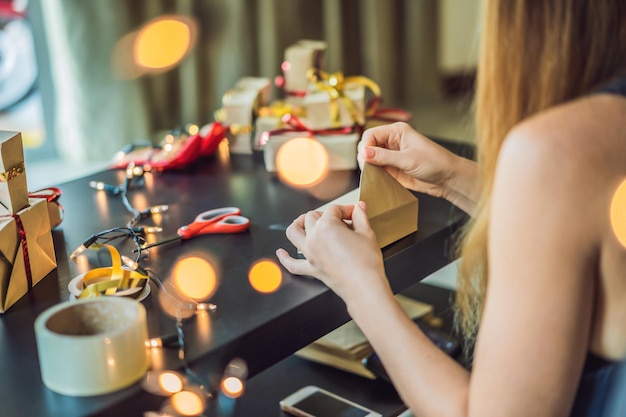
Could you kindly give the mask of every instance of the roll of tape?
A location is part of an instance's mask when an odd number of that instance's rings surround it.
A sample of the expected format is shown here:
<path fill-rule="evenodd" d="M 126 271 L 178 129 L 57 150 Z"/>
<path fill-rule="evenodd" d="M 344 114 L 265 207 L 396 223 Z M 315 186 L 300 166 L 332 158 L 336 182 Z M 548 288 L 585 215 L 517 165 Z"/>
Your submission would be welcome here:
<path fill-rule="evenodd" d="M 142 304 L 130 299 L 119 297 L 97 297 L 99 298 L 65 302 L 52 307 L 41 313 L 34 323 L 42 378 L 45 385 L 57 393 L 75 396 L 86 396 L 104 394 L 124 388 L 139 380 L 149 368 L 149 362 L 145 342 L 147 338 L 146 311 Z"/>

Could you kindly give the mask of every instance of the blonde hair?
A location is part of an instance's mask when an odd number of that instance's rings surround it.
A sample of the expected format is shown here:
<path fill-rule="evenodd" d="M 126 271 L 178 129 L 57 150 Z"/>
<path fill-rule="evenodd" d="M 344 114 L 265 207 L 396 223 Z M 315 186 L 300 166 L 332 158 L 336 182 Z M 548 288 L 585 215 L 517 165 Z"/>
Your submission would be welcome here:
<path fill-rule="evenodd" d="M 461 259 L 456 300 L 456 325 L 472 347 L 477 333 L 488 282 L 488 250 L 487 242 L 491 194 L 498 155 L 506 134 L 520 121 L 543 110 L 587 93 L 626 69 L 626 2 L 622 0 L 484 0 L 483 5 L 483 32 L 478 70 L 476 100 L 477 160 L 483 171 L 481 194 L 476 213 L 465 230 L 460 248 Z"/>

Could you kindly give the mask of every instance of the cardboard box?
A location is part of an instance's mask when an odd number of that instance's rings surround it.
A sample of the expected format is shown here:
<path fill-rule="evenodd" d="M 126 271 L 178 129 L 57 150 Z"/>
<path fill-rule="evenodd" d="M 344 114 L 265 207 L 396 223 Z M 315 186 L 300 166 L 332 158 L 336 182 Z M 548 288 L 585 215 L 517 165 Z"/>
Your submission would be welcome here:
<path fill-rule="evenodd" d="M 258 113 L 259 108 L 268 104 L 269 94 L 270 80 L 266 78 L 259 78 L 247 77 L 240 80 L 234 89 L 228 91 L 223 97 L 222 102 L 223 106 L 221 112 L 224 125 L 228 126 L 229 130 L 227 136 L 229 143 L 229 151 L 233 154 L 252 154 L 253 147 L 252 142 L 252 133 L 254 121 Z"/>
<path fill-rule="evenodd" d="M 47 199 L 36 199 L 30 199 L 30 205 L 15 214 L 0 213 L 0 313 L 3 313 L 22 297 L 35 285 L 57 266 L 50 226 Z"/>
<path fill-rule="evenodd" d="M 291 104 L 298 106 L 302 104 L 302 98 L 306 94 L 309 81 L 309 71 L 323 69 L 325 52 L 327 47 L 326 42 L 314 40 L 300 40 L 300 41 L 286 48 L 284 54 L 284 61 L 282 65 L 284 80 L 284 89 L 286 96 L 286 100 Z"/>
<path fill-rule="evenodd" d="M 0 131 L 0 204 L 4 209 L 10 213 L 16 213 L 28 205 L 28 198 L 27 183 L 24 162 L 23 147 L 21 133 L 13 132 Z"/>

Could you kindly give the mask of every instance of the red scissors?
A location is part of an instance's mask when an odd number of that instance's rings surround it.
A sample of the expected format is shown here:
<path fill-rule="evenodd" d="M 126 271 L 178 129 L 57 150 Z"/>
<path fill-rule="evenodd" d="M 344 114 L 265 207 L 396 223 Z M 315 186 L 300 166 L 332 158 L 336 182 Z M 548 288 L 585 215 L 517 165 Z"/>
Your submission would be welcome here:
<path fill-rule="evenodd" d="M 165 238 L 157 242 L 149 244 L 143 246 L 142 249 L 146 249 L 167 243 L 179 240 L 186 240 L 202 234 L 240 233 L 247 230 L 250 225 L 250 221 L 247 217 L 241 216 L 241 210 L 236 207 L 225 207 L 209 210 L 198 214 L 193 222 L 178 229 L 176 234 Z"/>

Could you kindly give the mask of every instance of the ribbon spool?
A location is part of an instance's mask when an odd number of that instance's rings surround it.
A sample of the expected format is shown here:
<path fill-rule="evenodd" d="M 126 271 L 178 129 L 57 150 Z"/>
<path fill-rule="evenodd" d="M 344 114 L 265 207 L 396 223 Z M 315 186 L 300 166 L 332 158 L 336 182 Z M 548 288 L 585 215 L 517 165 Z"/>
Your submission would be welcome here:
<path fill-rule="evenodd" d="M 107 248 L 110 254 L 112 262 L 112 266 L 92 269 L 85 274 L 82 279 L 82 286 L 81 291 L 77 298 L 82 299 L 94 298 L 101 296 L 122 296 L 137 299 L 143 296 L 147 290 L 149 280 L 148 276 L 137 271 L 122 268 L 122 263 L 120 255 L 116 248 L 107 244 L 98 245 L 94 244 L 89 248 L 98 249 L 102 247 Z"/>
<path fill-rule="evenodd" d="M 124 388 L 141 379 L 149 367 L 149 361 L 145 346 L 147 335 L 146 310 L 142 304 L 129 299 L 117 297 L 101 297 L 103 298 L 64 302 L 49 308 L 38 316 L 34 324 L 42 380 L 47 387 L 60 394 L 76 396 L 89 396 L 109 393 Z"/>

